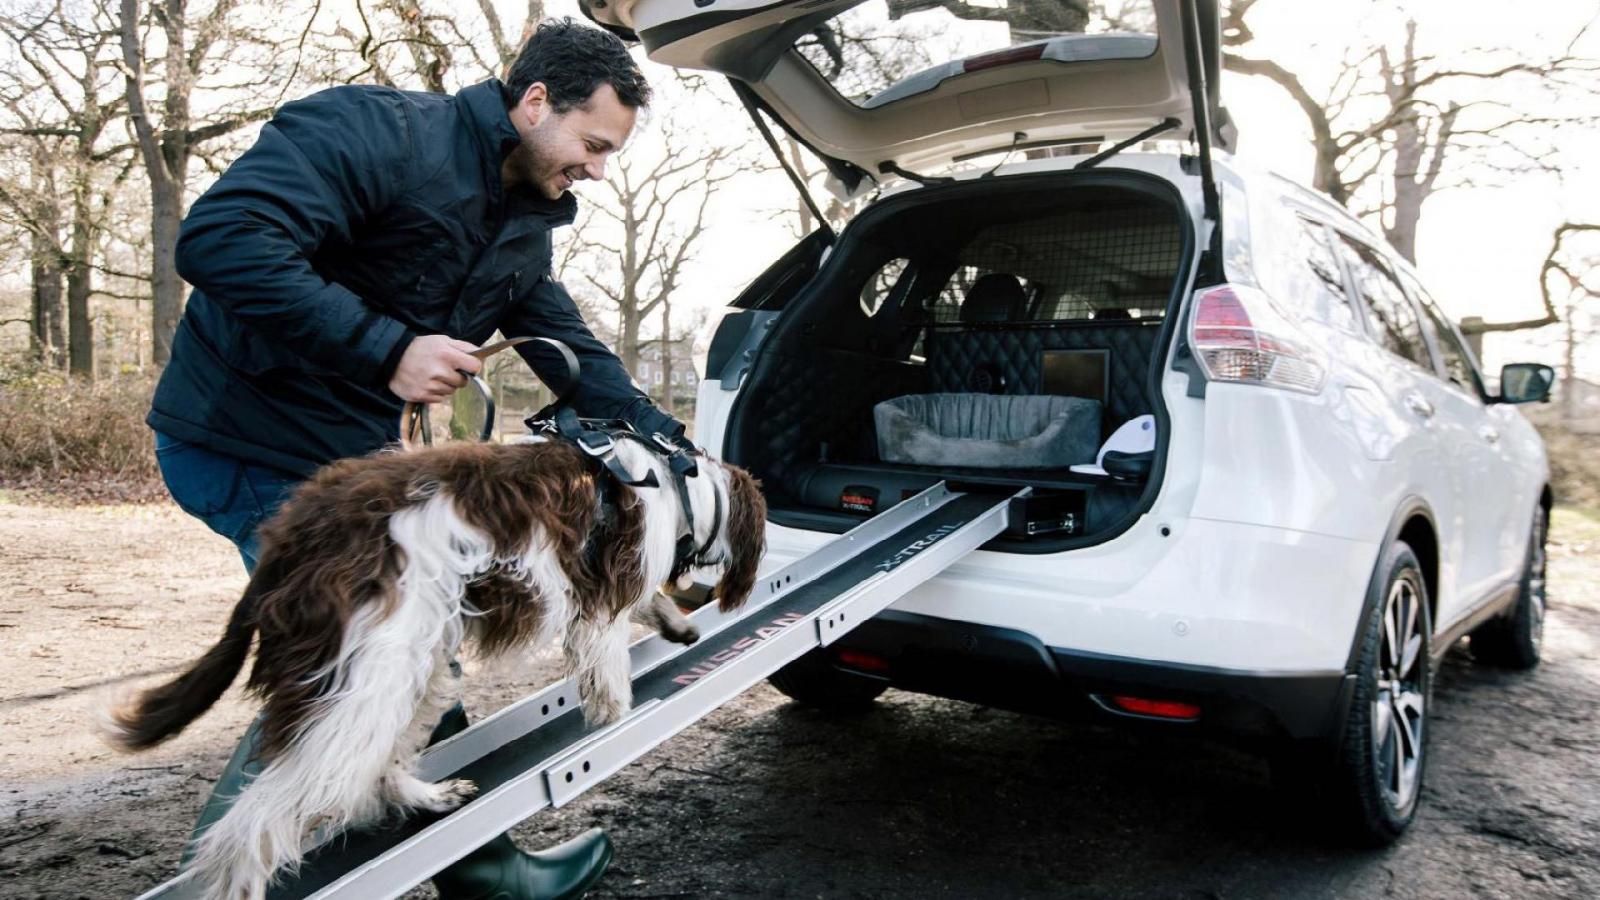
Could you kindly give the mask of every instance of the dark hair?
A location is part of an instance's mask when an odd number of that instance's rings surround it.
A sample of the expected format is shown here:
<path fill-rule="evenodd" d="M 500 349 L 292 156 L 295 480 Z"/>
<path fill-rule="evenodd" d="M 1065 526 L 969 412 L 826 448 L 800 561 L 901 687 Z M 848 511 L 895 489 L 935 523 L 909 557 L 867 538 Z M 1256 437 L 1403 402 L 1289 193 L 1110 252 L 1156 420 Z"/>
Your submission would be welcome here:
<path fill-rule="evenodd" d="M 545 84 L 553 111 L 563 113 L 584 105 L 602 84 L 610 84 L 623 104 L 633 109 L 648 105 L 651 90 L 642 73 L 619 38 L 608 32 L 584 26 L 565 17 L 541 22 L 522 47 L 505 80 L 509 103 L 516 103 L 534 82 Z"/>

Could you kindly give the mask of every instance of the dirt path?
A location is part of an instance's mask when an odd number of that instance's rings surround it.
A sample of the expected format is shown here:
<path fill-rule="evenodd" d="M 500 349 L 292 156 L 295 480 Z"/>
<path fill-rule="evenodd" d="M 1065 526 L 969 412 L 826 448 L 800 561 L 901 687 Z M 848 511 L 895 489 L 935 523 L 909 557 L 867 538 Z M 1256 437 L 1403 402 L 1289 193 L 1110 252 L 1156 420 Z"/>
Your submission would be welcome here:
<path fill-rule="evenodd" d="M 1260 762 L 1218 747 L 1081 728 L 893 691 L 868 715 L 834 720 L 794 707 L 765 686 L 747 693 L 572 806 L 518 830 L 527 845 L 547 843 L 597 823 L 610 829 L 620 856 L 595 898 L 758 897 L 1404 897 L 1600 897 L 1600 523 L 1562 510 L 1554 522 L 1547 662 L 1532 676 L 1478 669 L 1462 649 L 1452 652 L 1438 681 L 1425 810 L 1405 841 L 1385 852 L 1354 852 L 1329 846 L 1305 817 L 1270 793 Z M 13 589 L 0 599 L 0 897 L 129 897 L 169 876 L 188 827 L 251 710 L 235 695 L 169 746 L 133 759 L 111 755 L 89 734 L 89 714 L 110 687 L 182 664 L 216 637 L 244 579 L 232 547 L 171 507 L 48 508 L 0 503 L 0 569 Z M 554 675 L 546 657 L 516 680 L 469 674 L 471 710 L 481 715 Z"/>

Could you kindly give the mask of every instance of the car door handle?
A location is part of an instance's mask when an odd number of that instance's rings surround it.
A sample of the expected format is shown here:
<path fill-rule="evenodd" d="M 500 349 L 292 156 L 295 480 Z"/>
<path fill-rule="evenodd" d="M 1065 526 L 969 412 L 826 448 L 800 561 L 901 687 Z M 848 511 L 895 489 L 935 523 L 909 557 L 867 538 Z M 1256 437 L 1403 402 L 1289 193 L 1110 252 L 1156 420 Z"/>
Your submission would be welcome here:
<path fill-rule="evenodd" d="M 1491 426 L 1486 425 L 1479 427 L 1478 432 L 1479 436 L 1489 443 L 1496 444 L 1500 437 L 1499 431 Z"/>
<path fill-rule="evenodd" d="M 1415 392 L 1404 395 L 1403 400 L 1404 404 L 1411 412 L 1424 419 L 1430 419 L 1434 414 L 1434 407 L 1421 395 Z"/>

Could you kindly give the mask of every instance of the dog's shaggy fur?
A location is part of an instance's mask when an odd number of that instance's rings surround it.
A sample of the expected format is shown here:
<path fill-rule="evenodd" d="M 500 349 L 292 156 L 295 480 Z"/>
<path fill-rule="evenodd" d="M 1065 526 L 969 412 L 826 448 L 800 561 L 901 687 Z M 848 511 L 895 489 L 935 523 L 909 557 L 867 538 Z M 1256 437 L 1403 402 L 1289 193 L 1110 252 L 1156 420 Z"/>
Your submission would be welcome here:
<path fill-rule="evenodd" d="M 450 663 L 465 639 L 490 657 L 559 635 L 587 717 L 592 724 L 615 721 L 632 701 L 627 640 L 630 616 L 650 622 L 677 640 L 693 640 L 693 628 L 656 590 L 672 573 L 678 536 L 690 527 L 663 459 L 630 441 L 618 441 L 617 455 L 635 477 L 653 469 L 661 487 L 618 488 L 610 515 L 602 514 L 595 473 L 582 451 L 561 440 L 512 445 L 454 444 L 412 453 L 388 453 L 332 464 L 306 483 L 263 530 L 260 562 L 218 643 L 181 675 L 110 711 L 107 736 L 120 749 L 142 750 L 170 738 L 214 704 L 243 667 L 254 632 L 260 641 L 248 686 L 264 700 L 259 753 L 266 767 L 200 841 L 192 865 L 211 897 L 257 898 L 277 869 L 298 865 L 304 840 L 318 827 L 342 828 L 378 820 L 390 807 L 443 811 L 460 804 L 475 788 L 466 781 L 426 783 L 413 774 L 415 761 L 437 720 L 458 698 Z M 701 457 L 697 475 L 687 478 L 695 547 L 708 546 L 702 561 L 723 569 L 715 594 L 724 610 L 739 606 L 750 593 L 764 546 L 765 505 L 756 481 L 739 469 Z M 711 535 L 719 495 L 725 512 Z"/>

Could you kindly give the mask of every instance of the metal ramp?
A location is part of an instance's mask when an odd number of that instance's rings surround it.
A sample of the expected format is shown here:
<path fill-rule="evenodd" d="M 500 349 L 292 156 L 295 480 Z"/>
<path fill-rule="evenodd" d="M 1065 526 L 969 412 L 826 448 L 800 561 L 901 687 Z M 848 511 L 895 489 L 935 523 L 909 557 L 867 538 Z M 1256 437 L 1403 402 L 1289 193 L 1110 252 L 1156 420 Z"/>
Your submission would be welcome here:
<path fill-rule="evenodd" d="M 570 679 L 551 685 L 425 751 L 418 766 L 422 778 L 466 777 L 476 782 L 480 792 L 467 804 L 444 816 L 420 816 L 381 830 L 334 835 L 309 853 L 297 877 L 282 881 L 269 892 L 270 899 L 337 898 L 356 900 L 396 897 L 499 834 L 541 810 L 565 804 L 804 653 L 829 644 L 1006 529 L 1011 501 L 1029 491 L 1007 496 L 955 493 L 941 483 L 900 503 L 759 582 L 743 610 L 725 615 L 709 604 L 691 616 L 703 636 L 687 648 L 652 634 L 631 646 L 634 706 L 623 720 L 593 731 L 584 726 L 575 687 Z M 140 900 L 173 900 L 203 896 L 184 873 L 142 895 Z"/>

